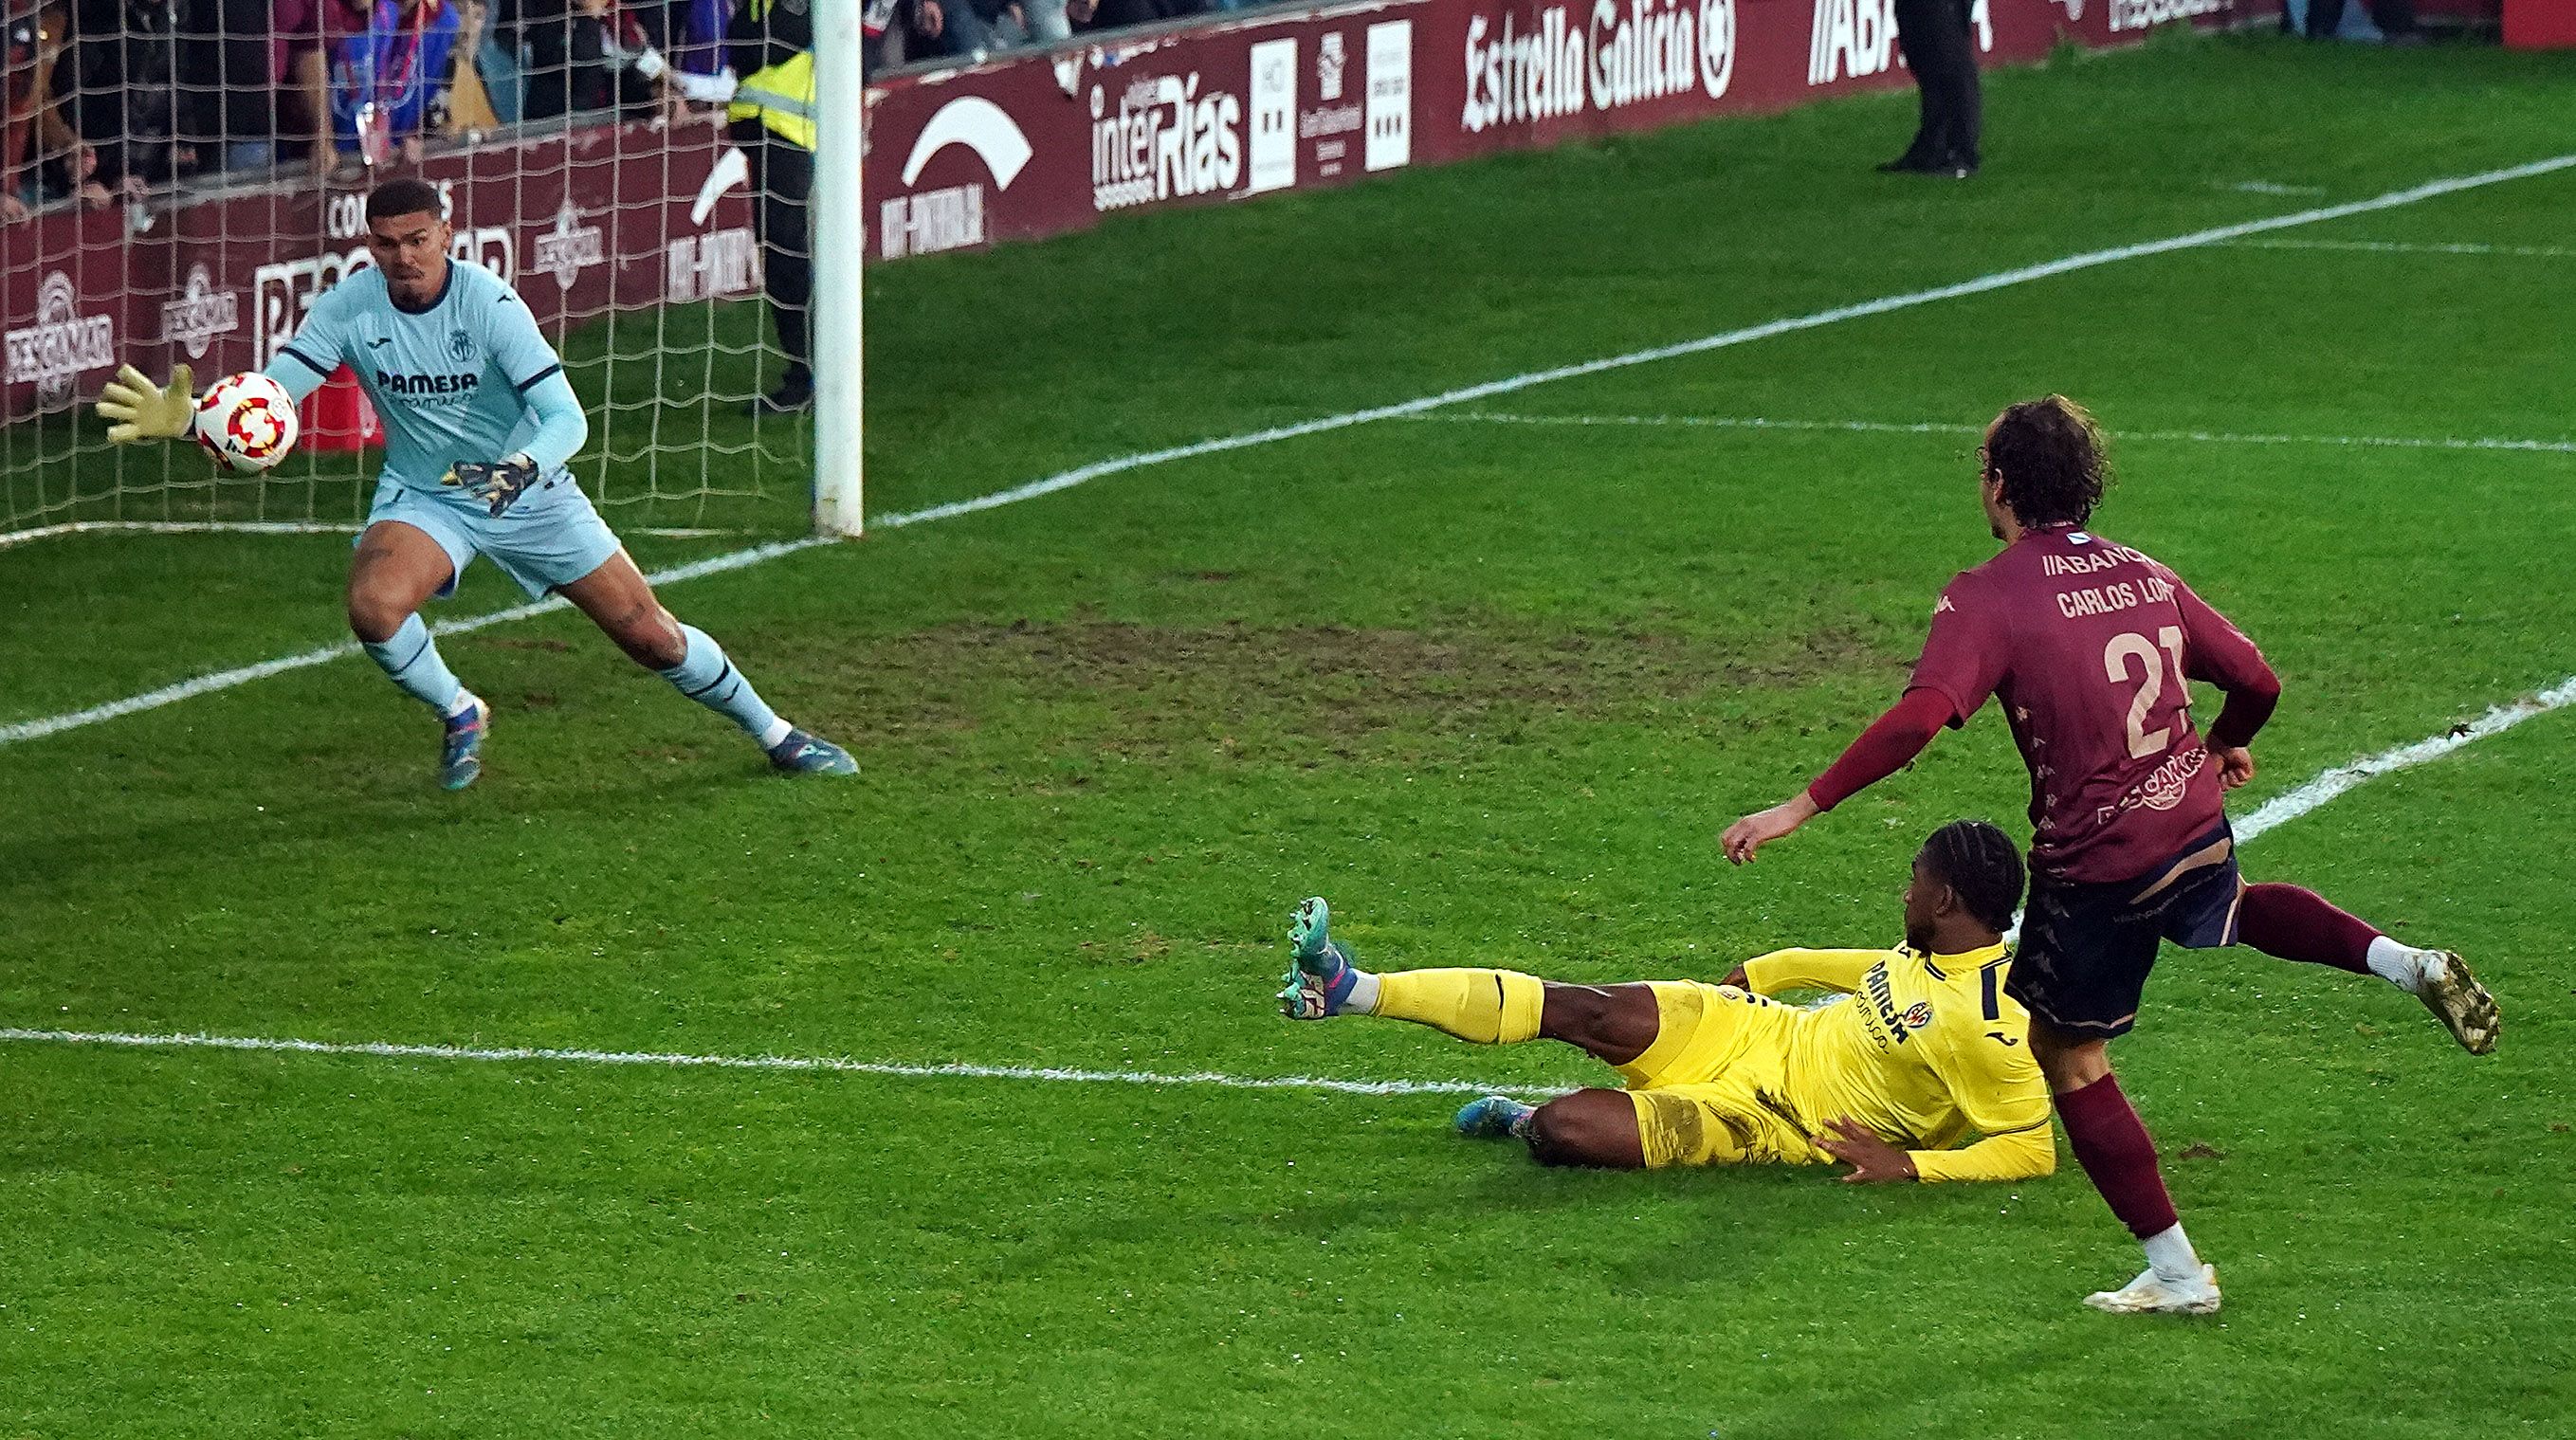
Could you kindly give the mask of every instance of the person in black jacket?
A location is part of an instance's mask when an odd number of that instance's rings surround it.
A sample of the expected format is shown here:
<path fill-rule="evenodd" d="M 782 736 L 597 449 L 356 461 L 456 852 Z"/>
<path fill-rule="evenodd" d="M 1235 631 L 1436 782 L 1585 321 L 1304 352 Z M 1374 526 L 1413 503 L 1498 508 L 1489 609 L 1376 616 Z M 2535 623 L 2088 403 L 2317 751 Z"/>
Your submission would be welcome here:
<path fill-rule="evenodd" d="M 814 390 L 811 366 L 811 311 L 812 271 L 809 202 L 813 180 L 813 152 L 751 115 L 730 120 L 727 134 L 747 158 L 755 233 L 762 252 L 764 288 L 786 364 L 777 389 L 748 403 L 746 413 L 790 414 L 811 408 Z M 743 77 L 788 62 L 812 47 L 811 0 L 736 0 L 726 39 L 732 67 Z"/>
<path fill-rule="evenodd" d="M 179 160 L 175 32 L 169 6 L 146 0 L 80 0 L 74 12 L 73 95 L 79 132 L 97 148 L 97 179 L 112 191 L 139 196 L 144 186 L 174 179 Z"/>
<path fill-rule="evenodd" d="M 1976 53 L 1971 35 L 1971 0 L 1894 0 L 1899 48 L 1918 85 L 1921 117 L 1914 140 L 1903 155 L 1878 167 L 1881 171 L 1968 178 L 1980 166 L 1981 98 Z"/>

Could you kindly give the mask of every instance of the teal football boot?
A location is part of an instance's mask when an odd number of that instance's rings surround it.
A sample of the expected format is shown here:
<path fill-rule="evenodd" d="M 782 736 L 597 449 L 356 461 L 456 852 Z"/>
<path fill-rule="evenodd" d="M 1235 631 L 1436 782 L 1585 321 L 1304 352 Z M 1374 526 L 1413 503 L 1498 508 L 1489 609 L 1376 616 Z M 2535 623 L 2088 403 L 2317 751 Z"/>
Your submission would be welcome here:
<path fill-rule="evenodd" d="M 447 791 L 459 791 L 474 784 L 481 772 L 480 748 L 488 732 L 492 711 L 486 702 L 467 691 L 468 708 L 444 718 L 444 732 L 440 770 L 440 786 Z"/>

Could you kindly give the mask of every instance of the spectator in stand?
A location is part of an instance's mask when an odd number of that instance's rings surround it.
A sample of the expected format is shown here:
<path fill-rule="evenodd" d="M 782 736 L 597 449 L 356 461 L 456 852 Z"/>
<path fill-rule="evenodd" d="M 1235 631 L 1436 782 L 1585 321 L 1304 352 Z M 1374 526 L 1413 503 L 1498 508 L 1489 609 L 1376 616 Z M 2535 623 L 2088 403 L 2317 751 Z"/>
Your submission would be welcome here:
<path fill-rule="evenodd" d="M 73 13 L 73 102 L 80 132 L 92 138 L 97 158 L 95 178 L 110 191 L 138 197 L 147 185 L 171 181 L 183 165 L 193 165 L 194 152 L 179 144 L 176 34 L 171 0 L 78 0 Z"/>
<path fill-rule="evenodd" d="M 330 97 L 334 146 L 344 158 L 353 155 L 368 165 L 385 163 L 398 156 L 405 165 L 420 162 L 423 136 L 444 129 L 446 92 L 461 30 L 458 8 L 444 0 L 375 0 L 366 29 L 342 40 L 332 56 Z"/>
<path fill-rule="evenodd" d="M 727 60 L 726 37 L 732 13 L 728 0 L 664 0 L 659 9 L 656 42 L 668 67 L 662 78 L 664 101 L 675 121 L 690 115 L 690 107 L 720 105 L 730 98 L 736 81 Z M 892 0 L 863 0 L 868 51 L 872 54 L 883 27 L 882 11 L 891 7 Z M 656 28 L 653 20 L 648 18 L 647 29 Z"/>
<path fill-rule="evenodd" d="M 342 159 L 332 137 L 331 69 L 333 58 L 349 37 L 366 33 L 372 21 L 371 0 L 273 0 L 274 58 L 286 80 L 297 126 L 293 133 L 302 138 L 304 157 L 318 180 L 330 175 Z"/>
<path fill-rule="evenodd" d="M 1120 29 L 1205 13 L 1210 7 L 1205 0 L 1067 0 L 1064 10 L 1072 32 L 1083 33 Z"/>
<path fill-rule="evenodd" d="M 525 115 L 531 119 L 605 110 L 649 115 L 661 97 L 659 82 L 667 65 L 660 46 L 669 32 L 667 6 L 619 3 L 615 0 L 501 0 L 504 46 L 515 46 L 525 58 Z"/>
<path fill-rule="evenodd" d="M 724 40 L 731 8 L 724 0 L 663 0 L 658 6 L 629 4 L 627 9 L 644 11 L 647 28 L 653 30 L 656 43 L 676 74 L 703 78 L 714 76 L 726 70 Z"/>
<path fill-rule="evenodd" d="M 912 17 L 912 32 L 921 43 L 917 58 L 940 55 L 971 59 L 1030 43 L 1031 29 L 1020 0 L 915 0 Z"/>
<path fill-rule="evenodd" d="M 69 12 L 62 0 L 14 0 L 7 10 L 5 80 L 5 128 L 0 128 L 0 221 L 22 220 L 47 201 L 74 195 L 94 207 L 111 203 L 110 193 L 92 177 L 97 163 L 95 153 L 83 143 L 66 110 L 69 67 L 60 64 L 70 44 Z"/>
<path fill-rule="evenodd" d="M 286 75 L 271 0 L 180 0 L 177 23 L 179 66 L 191 82 L 182 89 L 180 118 L 183 138 L 196 152 L 199 173 L 270 168 L 278 158 L 281 107 L 295 98 L 279 85 Z"/>

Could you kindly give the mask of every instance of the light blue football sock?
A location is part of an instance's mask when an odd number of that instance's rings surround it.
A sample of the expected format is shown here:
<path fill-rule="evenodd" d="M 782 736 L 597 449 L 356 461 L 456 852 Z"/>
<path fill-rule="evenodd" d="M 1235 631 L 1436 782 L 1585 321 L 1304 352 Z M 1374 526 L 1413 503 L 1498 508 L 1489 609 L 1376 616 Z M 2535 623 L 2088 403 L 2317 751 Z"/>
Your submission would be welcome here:
<path fill-rule="evenodd" d="M 361 644 L 365 652 L 400 688 L 445 716 L 453 711 L 463 695 L 462 685 L 443 660 L 425 623 L 415 612 L 387 641 Z"/>
<path fill-rule="evenodd" d="M 728 717 L 765 747 L 775 745 L 788 728 L 752 688 L 715 640 L 695 627 L 684 624 L 680 627 L 688 645 L 681 664 L 658 672 L 685 696 Z"/>

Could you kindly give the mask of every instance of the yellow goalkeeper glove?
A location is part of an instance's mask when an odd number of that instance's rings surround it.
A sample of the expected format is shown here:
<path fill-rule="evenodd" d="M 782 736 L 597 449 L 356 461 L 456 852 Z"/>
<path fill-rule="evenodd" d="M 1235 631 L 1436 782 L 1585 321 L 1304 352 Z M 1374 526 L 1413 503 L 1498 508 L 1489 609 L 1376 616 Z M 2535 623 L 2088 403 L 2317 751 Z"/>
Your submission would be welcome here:
<path fill-rule="evenodd" d="M 175 440 L 192 432 L 196 403 L 191 369 L 186 363 L 175 366 L 168 387 L 157 389 L 144 373 L 129 364 L 121 366 L 116 377 L 104 386 L 94 411 L 111 424 L 106 436 L 111 443 L 124 444 L 147 438 Z"/>

